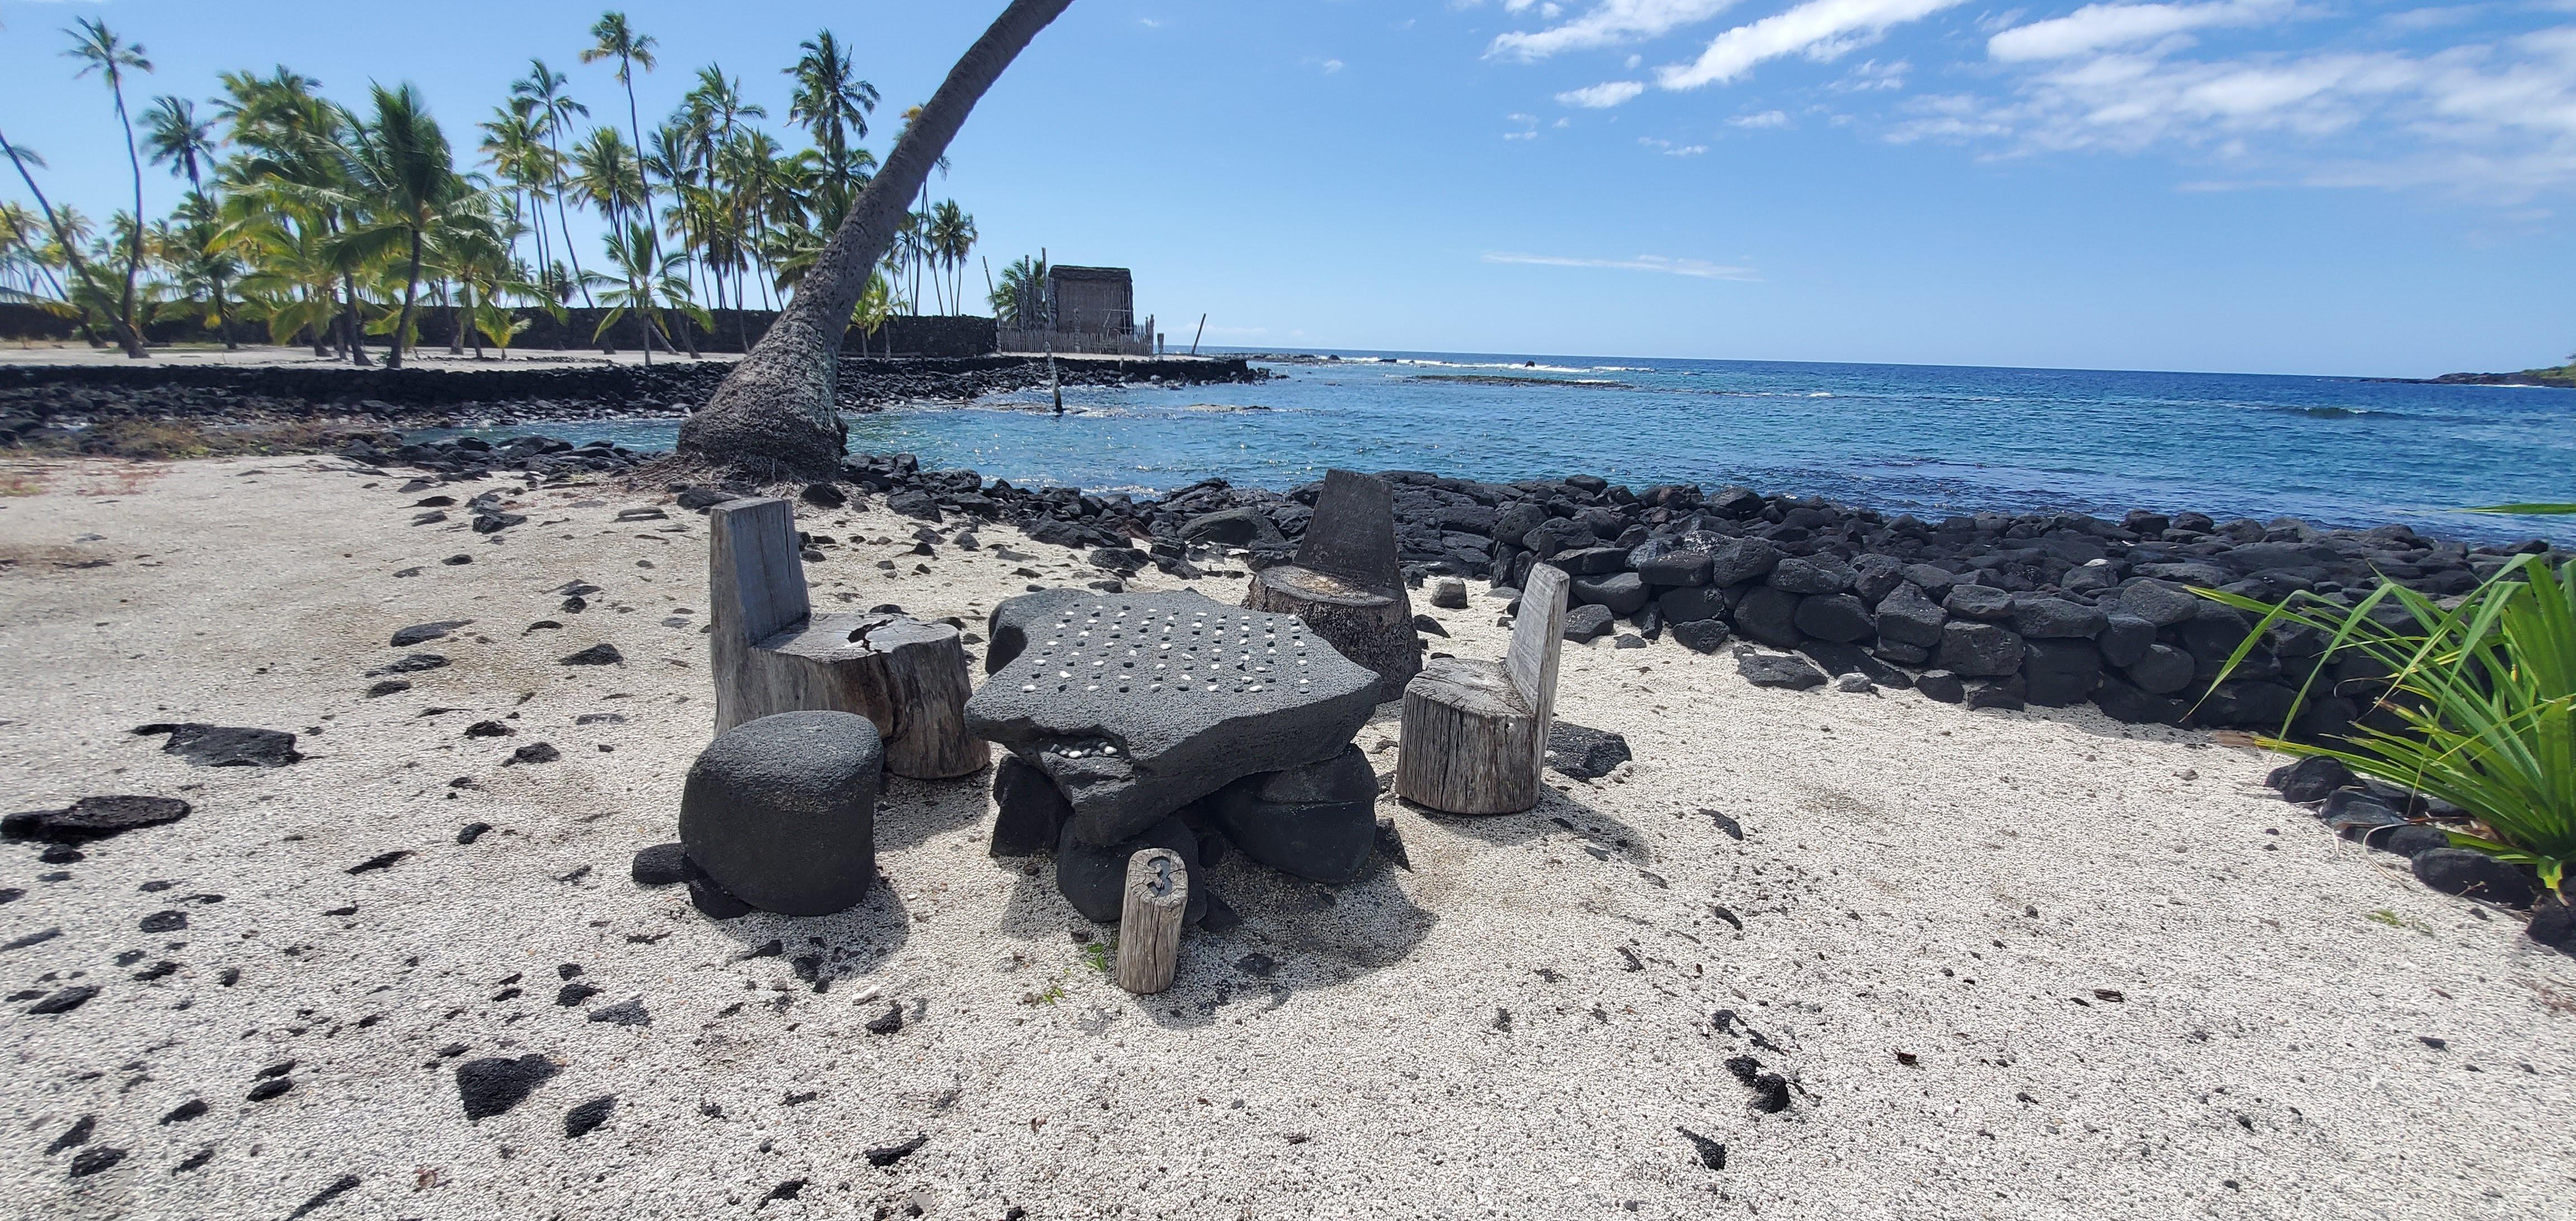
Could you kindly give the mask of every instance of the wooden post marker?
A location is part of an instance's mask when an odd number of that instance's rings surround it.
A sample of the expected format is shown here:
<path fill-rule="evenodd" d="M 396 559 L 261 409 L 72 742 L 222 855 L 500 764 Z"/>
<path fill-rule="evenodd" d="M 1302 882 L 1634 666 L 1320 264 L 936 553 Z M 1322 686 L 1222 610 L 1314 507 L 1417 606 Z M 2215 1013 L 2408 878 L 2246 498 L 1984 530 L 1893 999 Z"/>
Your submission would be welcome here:
<path fill-rule="evenodd" d="M 1138 851 L 1130 859 L 1125 886 L 1119 942 L 1113 976 L 1118 985 L 1131 993 L 1152 994 L 1166 990 L 1174 978 L 1182 922 L 1189 898 L 1189 879 L 1181 857 L 1166 849 L 1155 848 Z"/>

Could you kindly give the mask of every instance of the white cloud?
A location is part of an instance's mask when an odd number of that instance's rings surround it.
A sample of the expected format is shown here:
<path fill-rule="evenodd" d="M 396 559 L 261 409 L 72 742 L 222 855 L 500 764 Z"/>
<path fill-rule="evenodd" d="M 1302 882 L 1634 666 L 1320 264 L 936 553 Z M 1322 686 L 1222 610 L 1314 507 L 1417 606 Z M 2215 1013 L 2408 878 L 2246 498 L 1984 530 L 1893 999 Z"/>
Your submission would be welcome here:
<path fill-rule="evenodd" d="M 1653 137 L 1640 137 L 1639 142 L 1642 146 L 1654 149 L 1666 156 L 1687 157 L 1702 155 L 1708 151 L 1708 146 L 1704 144 L 1678 144 L 1670 140 Z"/>
<path fill-rule="evenodd" d="M 1783 111 L 1775 109 L 1749 115 L 1740 116 L 1727 121 L 1733 126 L 1750 129 L 1784 128 L 1790 124 L 1789 116 Z"/>
<path fill-rule="evenodd" d="M 1702 21 L 1731 6 L 1734 0 L 1599 0 L 1591 10 L 1569 22 L 1536 31 L 1504 33 L 1488 47 L 1487 55 L 1532 61 L 1569 51 L 1595 49 L 1651 39 L 1686 25 Z M 1506 3 L 1506 10 L 1519 13 L 1530 5 Z M 1542 12 L 1543 17 L 1553 17 L 1554 13 Z"/>
<path fill-rule="evenodd" d="M 1556 94 L 1556 100 L 1563 105 L 1595 109 L 1614 107 L 1633 99 L 1643 93 L 1646 87 L 1643 83 L 1632 81 L 1614 81 Z"/>
<path fill-rule="evenodd" d="M 2014 98 L 1996 101 L 1961 95 L 1914 99 L 1889 139 L 2002 140 L 2017 154 L 2063 151 L 2140 152 L 2169 145 L 2219 168 L 2217 181 L 2342 187 L 2435 188 L 2515 204 L 2540 191 L 2576 185 L 2576 27 L 2561 27 L 2495 43 L 2463 45 L 2422 54 L 2343 51 L 2192 60 L 2165 46 L 2142 53 L 2106 53 L 2050 65 L 2019 81 Z"/>
<path fill-rule="evenodd" d="M 1327 59 L 1320 64 L 1320 70 L 1326 74 L 1332 74 L 1340 72 L 1345 66 L 1344 62 L 1338 59 Z"/>
<path fill-rule="evenodd" d="M 1821 61 L 1831 59 L 1878 38 L 1890 27 L 1916 20 L 1954 6 L 1962 0 L 1810 0 L 1791 9 L 1720 34 L 1694 63 L 1661 69 L 1657 84 L 1674 91 L 1732 82 L 1768 60 L 1799 54 Z"/>
<path fill-rule="evenodd" d="M 1603 269 L 1652 272 L 1704 279 L 1759 282 L 1760 278 L 1751 268 L 1717 265 L 1704 260 L 1653 255 L 1641 255 L 1626 259 L 1583 258 L 1507 252 L 1491 252 L 1482 256 L 1482 261 L 1489 263 L 1591 269 Z"/>
<path fill-rule="evenodd" d="M 1993 36 L 1988 43 L 1989 58 L 2004 62 L 2064 59 L 2090 53 L 2145 43 L 2205 28 L 2259 25 L 2288 16 L 2293 11 L 2287 0 L 2219 0 L 2196 4 L 2091 4 L 2064 16 L 2009 29 Z"/>

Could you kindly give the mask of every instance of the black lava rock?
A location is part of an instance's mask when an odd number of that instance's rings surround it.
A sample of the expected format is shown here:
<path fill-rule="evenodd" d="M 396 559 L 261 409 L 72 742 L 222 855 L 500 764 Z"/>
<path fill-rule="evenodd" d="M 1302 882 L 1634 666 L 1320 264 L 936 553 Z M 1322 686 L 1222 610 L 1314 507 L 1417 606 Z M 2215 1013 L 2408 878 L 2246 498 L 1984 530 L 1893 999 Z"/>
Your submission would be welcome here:
<path fill-rule="evenodd" d="M 658 887 L 688 882 L 693 872 L 682 845 L 676 842 L 655 845 L 639 850 L 632 859 L 629 876 L 637 884 L 650 887 Z"/>
<path fill-rule="evenodd" d="M 1579 779 L 1597 779 L 1607 775 L 1620 764 L 1634 757 L 1624 737 L 1616 733 L 1586 727 L 1559 719 L 1550 724 L 1546 759 L 1548 766 L 1561 773 Z"/>
<path fill-rule="evenodd" d="M 389 642 L 392 647 L 408 647 L 445 637 L 456 629 L 471 624 L 471 620 L 433 622 L 415 625 L 399 630 L 392 635 Z"/>
<path fill-rule="evenodd" d="M 1587 643 L 1611 631 L 1616 617 L 1608 607 L 1597 605 L 1582 605 L 1570 608 L 1564 622 L 1563 639 L 1578 643 Z"/>
<path fill-rule="evenodd" d="M 1800 600 L 1794 613 L 1793 624 L 1804 635 L 1831 642 L 1848 643 L 1867 639 L 1877 633 L 1865 602 L 1848 593 L 1809 595 Z"/>
<path fill-rule="evenodd" d="M 1756 686 L 1802 690 L 1823 685 L 1829 677 L 1803 657 L 1747 651 L 1739 655 L 1737 661 L 1739 672 L 1748 682 Z"/>
<path fill-rule="evenodd" d="M 858 904 L 875 877 L 874 816 L 885 755 L 877 729 L 866 718 L 840 712 L 805 711 L 763 717 L 728 730 L 700 754 L 686 778 L 679 822 L 685 853 L 720 889 L 757 908 L 788 915 L 826 915 Z"/>
<path fill-rule="evenodd" d="M 2277 769 L 2267 777 L 2267 784 L 2279 791 L 2285 800 L 2302 804 L 2323 801 L 2338 790 L 2357 787 L 2361 782 L 2342 761 L 2327 756 L 2311 756 Z"/>
<path fill-rule="evenodd" d="M 29 1015 L 53 1015 L 67 1013 L 78 1008 L 97 995 L 101 989 L 93 985 L 78 985 L 60 989 L 46 996 L 27 1010 Z"/>
<path fill-rule="evenodd" d="M 1674 639 L 1685 647 L 1702 654 L 1713 654 L 1731 637 L 1731 630 L 1725 622 L 1713 618 L 1699 621 L 1671 623 L 1667 629 Z"/>
<path fill-rule="evenodd" d="M 1150 848 L 1165 848 L 1179 856 L 1192 881 L 1184 923 L 1193 923 L 1205 914 L 1205 897 L 1211 892 L 1200 870 L 1197 836 L 1177 817 L 1166 817 L 1138 837 L 1102 848 L 1080 844 L 1074 824 L 1068 822 L 1057 847 L 1055 879 L 1058 890 L 1082 916 L 1097 923 L 1116 923 L 1121 917 L 1128 862 L 1135 852 Z"/>
<path fill-rule="evenodd" d="M 609 1119 L 616 1102 L 615 1095 L 603 1095 L 580 1104 L 570 1109 L 564 1117 L 564 1130 L 567 1139 L 578 1139 L 599 1127 Z M 827 487 L 830 485 L 813 485 L 819 487 Z"/>
<path fill-rule="evenodd" d="M 622 654 L 613 644 L 602 642 L 560 659 L 560 664 L 571 666 L 594 666 L 622 664 Z"/>
<path fill-rule="evenodd" d="M 200 766 L 236 766 L 283 767 L 299 761 L 304 757 L 295 750 L 296 734 L 256 728 L 218 726 L 201 723 L 147 724 L 133 730 L 136 735 L 168 734 L 163 750 Z"/>
<path fill-rule="evenodd" d="M 1918 675 L 1915 682 L 1915 688 L 1926 697 L 1944 703 L 1962 703 L 1965 698 L 1965 687 L 1960 677 L 1953 672 L 1941 669 L 1932 669 Z"/>
<path fill-rule="evenodd" d="M 2537 887 L 2528 871 L 2475 850 L 2444 847 L 2424 852 L 2413 857 L 2412 868 L 2416 877 L 2431 889 L 2515 908 L 2529 907 L 2537 896 Z"/>
<path fill-rule="evenodd" d="M 1346 883 L 1360 874 L 1377 839 L 1377 778 L 1364 752 L 1355 745 L 1320 763 L 1235 780 L 1204 802 L 1209 821 L 1250 858 L 1285 873 L 1329 884 Z"/>
<path fill-rule="evenodd" d="M 105 1171 L 122 1162 L 128 1155 L 129 1150 L 106 1146 L 94 1146 L 83 1150 L 72 1159 L 68 1169 L 71 1178 L 80 1178 Z"/>
<path fill-rule="evenodd" d="M 1724 1170 L 1726 1166 L 1727 1145 L 1686 1128 L 1676 1127 L 1677 1131 L 1690 1142 L 1700 1163 L 1704 1168 L 1715 1171 Z"/>
<path fill-rule="evenodd" d="M 535 1089 L 557 1073 L 559 1068 L 543 1055 L 531 1053 L 517 1058 L 491 1057 L 464 1062 L 456 1070 L 456 1080 L 465 1117 L 470 1121 L 506 1113 L 528 1097 Z"/>
<path fill-rule="evenodd" d="M 193 808 L 188 802 L 172 798 L 141 796 L 84 797 L 65 809 L 33 811 L 8 815 L 0 821 L 0 837 L 70 844 L 109 837 L 134 829 L 176 821 L 189 815 Z"/>
<path fill-rule="evenodd" d="M 1796 624 L 1796 614 L 1801 600 L 1798 596 L 1767 586 L 1760 586 L 1747 591 L 1736 605 L 1734 627 L 1749 639 L 1781 649 L 1795 648 L 1805 637 Z"/>
<path fill-rule="evenodd" d="M 1935 654 L 1936 666 L 1966 677 L 2015 675 L 2021 667 L 2024 650 L 2022 637 L 1996 624 L 1968 619 L 1954 619 L 1944 625 L 1941 642 Z M 1958 602 L 1960 591 L 1983 587 L 1961 586 L 1952 591 L 1952 602 Z"/>
<path fill-rule="evenodd" d="M 995 767 L 992 793 L 998 810 L 989 851 L 993 857 L 1023 857 L 1053 849 L 1073 809 L 1047 775 L 1015 754 L 1005 752 Z"/>

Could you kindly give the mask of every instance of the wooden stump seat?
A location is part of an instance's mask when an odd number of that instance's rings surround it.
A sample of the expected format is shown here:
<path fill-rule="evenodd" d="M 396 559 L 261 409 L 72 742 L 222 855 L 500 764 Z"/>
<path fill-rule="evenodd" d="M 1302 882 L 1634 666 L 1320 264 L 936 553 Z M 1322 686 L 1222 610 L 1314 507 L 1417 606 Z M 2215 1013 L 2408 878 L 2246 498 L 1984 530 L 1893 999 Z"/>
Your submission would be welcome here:
<path fill-rule="evenodd" d="M 1562 570 L 1543 565 L 1532 568 L 1506 657 L 1500 661 L 1436 658 L 1405 686 L 1395 790 L 1400 797 L 1431 809 L 1457 814 L 1518 814 L 1539 802 L 1567 606 L 1568 578 Z"/>
<path fill-rule="evenodd" d="M 1380 676 L 1379 699 L 1394 699 L 1421 668 L 1421 646 L 1400 567 L 1393 524 L 1392 488 L 1380 478 L 1337 469 L 1328 471 L 1314 513 L 1293 563 L 1264 569 L 1254 576 L 1243 604 L 1247 609 L 1295 615 L 1346 657 Z"/>
<path fill-rule="evenodd" d="M 750 720 L 786 711 L 842 711 L 868 717 L 883 738 L 888 771 L 916 779 L 945 779 L 979 772 L 989 761 L 989 745 L 965 732 L 964 707 L 973 685 L 958 628 L 891 614 L 813 615 L 810 608 L 791 504 L 781 498 L 751 498 L 724 503 L 710 509 L 710 635 L 718 734 Z"/>

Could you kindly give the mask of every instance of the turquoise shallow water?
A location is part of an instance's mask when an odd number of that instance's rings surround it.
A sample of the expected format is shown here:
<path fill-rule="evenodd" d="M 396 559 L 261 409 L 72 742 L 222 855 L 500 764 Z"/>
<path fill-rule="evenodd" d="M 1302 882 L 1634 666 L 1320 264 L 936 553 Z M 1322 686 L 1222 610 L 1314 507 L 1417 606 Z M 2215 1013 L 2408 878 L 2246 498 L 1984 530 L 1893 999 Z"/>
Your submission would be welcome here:
<path fill-rule="evenodd" d="M 2400 523 L 2473 540 L 2576 539 L 2576 519 L 2483 517 L 2458 507 L 2512 501 L 2576 501 L 2576 391 L 2405 384 L 2313 377 L 1402 353 L 1346 353 L 1336 365 L 1273 364 L 1285 379 L 1244 386 L 1067 388 L 1067 416 L 1048 413 L 1043 391 L 989 397 L 970 404 L 912 404 L 850 418 L 853 450 L 916 453 L 927 467 L 967 468 L 1022 484 L 1157 492 L 1208 477 L 1280 489 L 1316 478 L 1327 466 L 1418 470 L 1495 481 L 1586 472 L 1639 487 L 1658 482 L 1732 483 L 1916 514 L 2049 508 L 2114 515 L 2132 508 L 2195 509 L 2222 517 L 2295 515 L 2322 526 Z M 670 421 L 587 422 L 479 432 L 541 431 L 580 440 L 603 435 L 640 448 L 669 448 L 677 426 Z"/>

